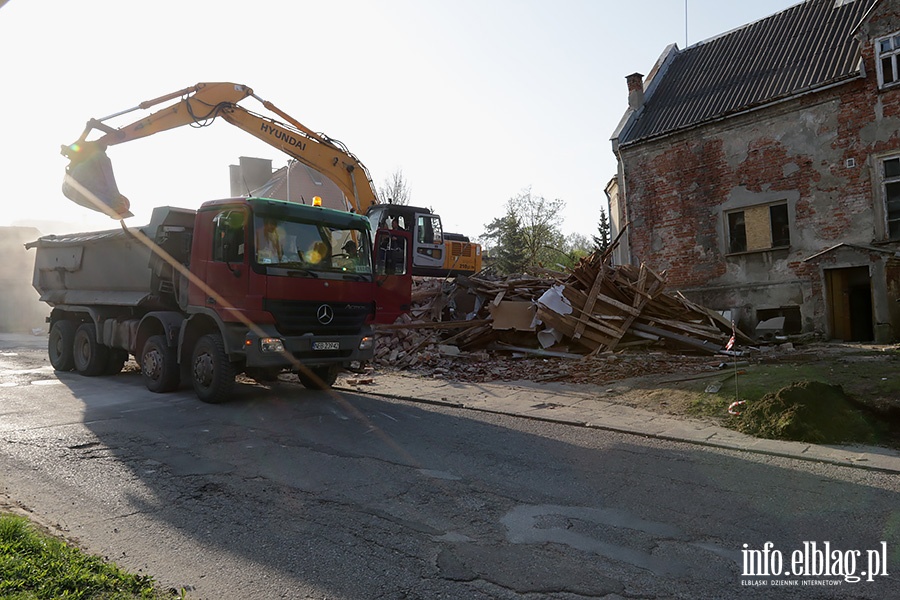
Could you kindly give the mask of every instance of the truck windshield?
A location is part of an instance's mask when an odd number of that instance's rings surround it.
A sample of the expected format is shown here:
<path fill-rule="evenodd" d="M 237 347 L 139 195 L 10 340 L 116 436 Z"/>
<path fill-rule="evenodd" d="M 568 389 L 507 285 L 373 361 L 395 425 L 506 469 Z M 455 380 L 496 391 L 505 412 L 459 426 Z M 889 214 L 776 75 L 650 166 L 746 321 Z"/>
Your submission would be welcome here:
<path fill-rule="evenodd" d="M 320 273 L 372 275 L 371 244 L 368 230 L 345 228 L 328 224 L 284 219 L 257 214 L 254 218 L 255 261 L 261 265 L 301 269 L 308 272 Z"/>

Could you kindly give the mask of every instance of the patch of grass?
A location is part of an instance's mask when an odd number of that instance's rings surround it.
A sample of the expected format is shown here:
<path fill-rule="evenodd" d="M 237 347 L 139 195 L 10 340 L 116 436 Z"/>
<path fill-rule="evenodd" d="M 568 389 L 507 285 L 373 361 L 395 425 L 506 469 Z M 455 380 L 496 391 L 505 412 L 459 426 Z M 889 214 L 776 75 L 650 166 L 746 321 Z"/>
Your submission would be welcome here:
<path fill-rule="evenodd" d="M 726 415 L 730 400 L 724 396 L 717 393 L 707 393 L 703 392 L 695 395 L 687 409 L 688 414 L 694 416 L 717 417 L 721 417 Z"/>
<path fill-rule="evenodd" d="M 16 515 L 0 513 L 0 598 L 7 600 L 46 600 L 63 598 L 77 600 L 113 600 L 158 599 L 164 596 L 155 589 L 152 577 L 130 574 L 96 556 L 88 555 L 58 539 L 40 532 L 26 519 Z"/>

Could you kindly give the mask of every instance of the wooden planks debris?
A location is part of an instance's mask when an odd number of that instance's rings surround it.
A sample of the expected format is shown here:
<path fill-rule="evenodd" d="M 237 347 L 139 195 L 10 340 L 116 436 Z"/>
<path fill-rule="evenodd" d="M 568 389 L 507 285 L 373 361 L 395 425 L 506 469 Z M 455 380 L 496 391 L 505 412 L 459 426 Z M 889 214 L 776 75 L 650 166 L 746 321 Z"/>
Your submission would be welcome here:
<path fill-rule="evenodd" d="M 722 352 L 731 334 L 731 325 L 715 312 L 690 302 L 679 293 L 666 293 L 664 275 L 655 272 L 645 265 L 611 265 L 609 252 L 597 252 L 581 260 L 562 283 L 562 295 L 571 304 L 572 312 L 566 315 L 544 303 L 539 304 L 538 317 L 550 327 L 558 330 L 591 353 L 613 351 L 622 346 L 633 346 L 651 341 L 686 349 L 712 353 Z M 741 333 L 742 339 L 749 339 Z"/>

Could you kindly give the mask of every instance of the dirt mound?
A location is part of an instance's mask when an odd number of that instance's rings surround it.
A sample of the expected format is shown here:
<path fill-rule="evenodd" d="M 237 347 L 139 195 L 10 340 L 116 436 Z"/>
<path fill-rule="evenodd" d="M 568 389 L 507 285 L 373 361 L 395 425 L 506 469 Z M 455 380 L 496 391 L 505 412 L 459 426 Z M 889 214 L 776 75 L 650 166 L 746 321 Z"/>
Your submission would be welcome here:
<path fill-rule="evenodd" d="M 819 443 L 874 443 L 879 436 L 880 428 L 867 412 L 860 409 L 858 404 L 838 386 L 814 381 L 802 381 L 791 384 L 774 393 L 768 394 L 758 400 L 744 403 L 739 406 L 740 414 L 729 417 L 726 425 L 741 432 L 764 438 Z"/>

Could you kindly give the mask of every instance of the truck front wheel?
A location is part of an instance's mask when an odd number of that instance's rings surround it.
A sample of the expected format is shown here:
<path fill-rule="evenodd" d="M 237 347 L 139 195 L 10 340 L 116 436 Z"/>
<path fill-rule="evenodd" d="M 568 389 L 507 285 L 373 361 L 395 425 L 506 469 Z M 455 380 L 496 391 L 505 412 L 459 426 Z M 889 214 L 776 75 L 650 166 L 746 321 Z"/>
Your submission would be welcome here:
<path fill-rule="evenodd" d="M 75 322 L 68 320 L 58 320 L 53 323 L 49 332 L 48 351 L 49 360 L 54 369 L 58 371 L 70 371 L 75 367 L 73 350 L 74 344 L 74 337 L 76 326 Z"/>
<path fill-rule="evenodd" d="M 164 335 L 155 335 L 148 338 L 141 353 L 141 371 L 144 382 L 148 390 L 155 393 L 164 393 L 176 390 L 180 382 L 180 373 L 175 349 L 168 345 Z"/>
<path fill-rule="evenodd" d="M 103 374 L 107 367 L 108 359 L 108 348 L 97 341 L 95 324 L 91 323 L 83 323 L 75 331 L 73 344 L 74 366 L 78 373 L 85 376 L 95 376 Z"/>
<path fill-rule="evenodd" d="M 226 401 L 231 394 L 235 383 L 235 370 L 227 355 L 222 338 L 215 334 L 208 334 L 199 339 L 192 354 L 191 367 L 192 384 L 195 392 L 201 401 L 209 403 L 220 403 Z"/>

